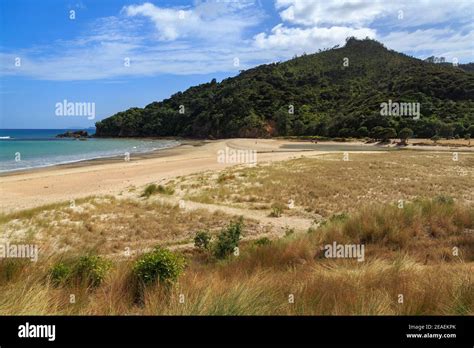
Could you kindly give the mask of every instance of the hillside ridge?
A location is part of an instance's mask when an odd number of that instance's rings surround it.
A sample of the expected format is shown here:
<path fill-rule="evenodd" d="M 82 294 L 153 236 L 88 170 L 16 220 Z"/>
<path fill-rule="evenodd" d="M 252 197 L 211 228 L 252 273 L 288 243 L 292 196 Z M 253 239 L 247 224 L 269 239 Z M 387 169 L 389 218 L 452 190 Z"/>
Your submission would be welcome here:
<path fill-rule="evenodd" d="M 373 134 L 379 127 L 390 128 L 397 132 L 407 127 L 413 130 L 415 137 L 430 137 L 437 135 L 448 137 L 457 136 L 462 137 L 471 132 L 474 121 L 474 73 L 471 68 L 473 64 L 457 65 L 431 63 L 390 50 L 375 40 L 348 38 L 345 46 L 299 56 L 287 61 L 263 65 L 243 71 L 237 76 L 225 79 L 219 83 L 215 80 L 179 92 L 160 102 L 154 102 L 143 108 L 131 108 L 96 123 L 96 137 L 130 137 L 175 136 L 205 138 L 294 136 L 361 137 Z M 409 103 L 419 107 L 418 114 L 391 113 L 385 117 L 381 112 L 383 103 Z"/>

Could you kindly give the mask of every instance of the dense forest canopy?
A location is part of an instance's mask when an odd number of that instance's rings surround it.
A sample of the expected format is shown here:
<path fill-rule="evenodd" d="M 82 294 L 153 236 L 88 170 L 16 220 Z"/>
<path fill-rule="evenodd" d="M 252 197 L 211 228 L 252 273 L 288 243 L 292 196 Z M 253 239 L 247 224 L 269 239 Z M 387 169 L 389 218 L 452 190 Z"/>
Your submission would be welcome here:
<path fill-rule="evenodd" d="M 295 58 L 286 62 L 263 65 L 241 72 L 238 76 L 226 79 L 219 83 L 214 80 L 178 93 L 160 102 L 154 102 L 143 108 L 131 108 L 96 123 L 96 136 L 144 137 L 153 136 L 177 136 L 207 138 L 317 135 L 328 137 L 363 137 L 383 129 L 394 129 L 397 133 L 407 128 L 412 129 L 415 137 L 452 136 L 466 136 L 470 131 L 474 137 L 474 74 L 471 63 L 466 65 L 440 64 L 424 61 L 387 49 L 376 40 L 348 38 L 345 46 Z M 394 116 L 381 116 L 381 104 L 391 101 L 401 103 L 420 103 L 420 117 Z"/>

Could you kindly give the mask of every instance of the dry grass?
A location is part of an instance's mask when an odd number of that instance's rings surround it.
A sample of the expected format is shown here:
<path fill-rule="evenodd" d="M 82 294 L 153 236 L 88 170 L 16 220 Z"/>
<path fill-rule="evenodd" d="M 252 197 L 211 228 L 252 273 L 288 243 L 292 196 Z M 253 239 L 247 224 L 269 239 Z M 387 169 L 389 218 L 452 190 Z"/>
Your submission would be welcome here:
<path fill-rule="evenodd" d="M 180 209 L 177 205 L 160 202 L 160 192 L 141 199 L 141 189 L 129 194 L 129 198 L 92 197 L 75 201 L 74 205 L 61 203 L 0 216 L 0 242 L 35 243 L 40 245 L 40 258 L 37 263 L 15 259 L 0 259 L 0 315 L 9 314 L 93 314 L 237 315 L 350 314 L 453 314 L 474 315 L 474 216 L 472 187 L 474 156 L 466 153 L 459 154 L 459 161 L 453 161 L 451 154 L 404 151 L 372 154 L 351 154 L 347 162 L 338 154 L 298 159 L 250 168 L 235 167 L 218 174 L 208 173 L 178 178 L 164 183 L 167 193 L 201 202 L 271 211 L 272 206 L 285 207 L 289 199 L 294 200 L 295 209 L 283 209 L 281 220 L 291 214 L 313 219 L 320 214 L 327 220 L 304 235 L 296 233 L 260 246 L 250 241 L 241 242 L 240 255 L 219 262 L 196 250 L 182 249 L 189 263 L 185 272 L 171 290 L 158 284 L 147 287 L 138 302 L 131 272 L 136 255 L 156 245 L 173 246 L 191 242 L 197 230 L 209 230 L 213 235 L 221 230 L 233 217 L 221 212 L 212 213 L 203 209 L 191 211 Z M 54 287 L 47 276 L 52 266 L 62 259 L 92 252 L 103 255 L 112 260 L 113 265 L 102 284 L 93 290 L 77 283 Z M 365 260 L 324 258 L 323 246 L 334 242 L 345 244 L 361 244 L 365 246 Z M 246 219 L 245 236 L 255 236 L 262 232 L 258 221 Z M 125 248 L 130 248 L 131 257 L 124 257 Z M 403 303 L 398 302 L 399 295 L 403 295 Z"/>
<path fill-rule="evenodd" d="M 349 161 L 343 161 L 342 154 L 335 154 L 320 156 L 313 158 L 303 158 L 250 168 L 236 168 L 230 169 L 219 175 L 207 173 L 192 176 L 171 182 L 175 187 L 178 194 L 188 199 L 204 203 L 222 204 L 236 207 L 256 209 L 266 209 L 270 213 L 272 205 L 279 204 L 286 208 L 289 200 L 294 200 L 294 210 L 286 209 L 283 215 L 297 215 L 310 218 L 316 218 L 320 215 L 327 217 L 340 212 L 353 212 L 365 205 L 390 203 L 397 204 L 399 200 L 410 201 L 419 198 L 431 198 L 438 195 L 450 196 L 462 202 L 472 203 L 473 197 L 472 181 L 474 176 L 474 154 L 460 153 L 458 161 L 453 161 L 452 153 L 429 153 L 410 151 L 393 152 L 364 154 L 349 153 Z"/>
<path fill-rule="evenodd" d="M 136 200 L 130 199 L 116 199 L 112 197 L 92 197 L 87 199 L 77 200 L 73 207 L 67 203 L 48 206 L 2 216 L 0 220 L 0 225 L 3 231 L 0 241 L 34 241 L 42 251 L 42 255 L 67 253 L 77 253 L 92 252 L 109 255 L 123 255 L 126 249 L 133 254 L 156 244 L 169 245 L 191 243 L 196 232 L 200 230 L 209 230 L 211 234 L 218 232 L 232 217 L 219 211 L 213 213 L 203 210 L 188 212 L 175 205 L 163 203 L 159 200 L 145 199 Z M 258 222 L 246 220 L 249 235 L 257 233 Z"/>
<path fill-rule="evenodd" d="M 412 139 L 408 142 L 414 145 L 434 146 L 438 146 L 461 147 L 470 147 L 474 146 L 474 141 L 470 139 L 464 139 L 460 138 L 462 139 L 441 139 L 435 142 L 434 140 L 428 139 Z"/>
<path fill-rule="evenodd" d="M 263 246 L 248 242 L 242 246 L 240 256 L 221 261 L 210 261 L 199 253 L 187 252 L 189 267 L 171 290 L 157 284 L 146 289 L 142 304 L 135 301 L 130 275 L 133 260 L 116 260 L 104 283 L 95 290 L 78 287 L 53 287 L 46 276 L 48 268 L 57 260 L 53 256 L 36 264 L 7 260 L 17 263 L 15 268 L 0 261 L 0 314 L 182 314 L 239 315 L 274 314 L 278 315 L 309 314 L 474 314 L 474 261 L 474 212 L 471 206 L 442 199 L 406 204 L 403 209 L 392 206 L 373 205 L 365 207 L 358 213 L 345 218 L 334 219 L 315 231 L 304 235 L 293 235 Z M 333 241 L 344 243 L 365 243 L 366 255 L 364 263 L 349 259 L 327 259 L 321 256 L 320 247 Z M 459 248 L 458 256 L 453 254 L 452 246 Z M 69 301 L 71 294 L 75 296 L 75 304 Z M 403 303 L 397 302 L 400 294 L 404 297 Z"/>

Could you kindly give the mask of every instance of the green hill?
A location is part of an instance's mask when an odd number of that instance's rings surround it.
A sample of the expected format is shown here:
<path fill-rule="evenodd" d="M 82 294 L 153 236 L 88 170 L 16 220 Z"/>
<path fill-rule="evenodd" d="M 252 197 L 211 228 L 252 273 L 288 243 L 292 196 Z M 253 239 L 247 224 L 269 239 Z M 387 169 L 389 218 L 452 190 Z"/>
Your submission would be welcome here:
<path fill-rule="evenodd" d="M 397 132 L 406 127 L 411 128 L 417 137 L 466 135 L 470 126 L 474 125 L 474 72 L 447 64 L 436 64 L 416 59 L 388 49 L 377 41 L 349 38 L 344 47 L 327 50 L 314 54 L 301 56 L 285 62 L 263 65 L 241 72 L 238 76 L 226 79 L 219 83 L 214 80 L 178 93 L 160 102 L 154 102 L 143 108 L 131 108 L 96 123 L 96 136 L 118 136 L 122 137 L 155 136 L 213 137 L 254 137 L 292 135 L 349 136 L 363 136 L 377 126 L 394 128 Z M 420 103 L 420 119 L 404 116 L 381 116 L 381 103 L 393 102 Z"/>

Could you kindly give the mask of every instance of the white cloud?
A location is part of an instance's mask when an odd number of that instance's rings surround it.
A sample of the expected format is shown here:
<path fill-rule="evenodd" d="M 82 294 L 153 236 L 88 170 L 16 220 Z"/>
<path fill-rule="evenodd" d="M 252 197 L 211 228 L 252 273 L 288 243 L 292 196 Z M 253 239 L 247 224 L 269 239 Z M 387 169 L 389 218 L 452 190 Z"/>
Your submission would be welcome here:
<path fill-rule="evenodd" d="M 193 8 L 161 8 L 149 3 L 128 6 L 123 9 L 124 13 L 129 16 L 143 16 L 152 20 L 158 32 L 158 39 L 164 41 L 190 37 L 203 39 L 208 41 L 212 41 L 224 39 L 228 40 L 240 38 L 243 30 L 258 23 L 260 19 L 258 13 L 244 10 L 250 5 L 247 1 L 242 3 L 236 2 L 206 2 L 199 4 Z"/>
<path fill-rule="evenodd" d="M 48 46 L 38 47 L 0 53 L 0 74 L 29 76 L 36 79 L 53 80 L 90 80 L 132 76 L 151 76 L 164 73 L 178 74 L 200 74 L 224 71 L 236 71 L 261 62 L 256 60 L 258 53 L 249 54 L 253 49 L 250 44 L 243 45 L 243 31 L 259 22 L 262 13 L 250 0 L 237 2 L 201 2 L 191 8 L 160 8 L 148 3 L 141 5 L 125 7 L 118 17 L 109 17 L 98 19 L 88 27 L 85 34 L 73 40 L 57 41 Z M 234 67 L 234 57 L 239 57 L 242 66 Z M 21 66 L 15 67 L 15 57 L 21 58 Z M 130 59 L 130 66 L 124 64 L 126 59 Z"/>
<path fill-rule="evenodd" d="M 474 41 L 473 37 L 474 27 L 472 23 L 473 12 L 471 0 L 457 0 L 453 2 L 445 0 L 400 0 L 396 2 L 377 0 L 352 0 L 330 1 L 298 0 L 275 0 L 275 5 L 283 22 L 273 28 L 270 33 L 263 32 L 254 36 L 256 46 L 265 49 L 279 50 L 282 56 L 286 50 L 294 53 L 309 52 L 343 43 L 345 38 L 349 36 L 375 38 L 393 49 L 423 58 L 429 55 L 443 56 L 449 59 L 456 58 L 461 61 L 472 61 Z"/>
<path fill-rule="evenodd" d="M 386 1 L 376 0 L 354 0 L 332 1 L 291 0 L 276 0 L 276 8 L 281 11 L 280 15 L 283 20 L 292 23 L 304 25 L 315 25 L 328 24 L 332 25 L 347 24 L 359 26 L 372 22 L 376 18 L 384 13 L 387 8 Z"/>
<path fill-rule="evenodd" d="M 427 24 L 431 25 L 453 21 L 461 23 L 468 23 L 472 21 L 473 13 L 471 0 L 456 0 L 452 1 L 444 0 L 400 0 L 391 2 L 380 0 L 351 0 L 329 1 L 297 0 L 276 0 L 275 4 L 280 13 L 282 20 L 290 23 L 309 26 L 320 25 L 339 25 L 344 24 L 358 27 L 370 24 L 378 20 L 383 20 L 385 25 L 405 27 L 413 27 Z"/>
<path fill-rule="evenodd" d="M 451 61 L 455 58 L 459 61 L 467 61 L 472 58 L 474 51 L 474 30 L 470 30 L 464 33 L 447 28 L 435 29 L 417 30 L 412 32 L 406 31 L 400 31 L 392 32 L 380 38 L 388 47 L 397 51 L 406 52 L 412 55 L 424 57 L 434 55 L 440 57 L 445 57 L 447 61 Z"/>
<path fill-rule="evenodd" d="M 249 35 L 247 31 L 263 21 L 262 9 L 252 1 L 228 1 L 197 2 L 194 6 L 182 7 L 161 7 L 148 3 L 124 7 L 120 15 L 97 19 L 86 28 L 84 34 L 71 40 L 57 41 L 45 46 L 36 46 L 18 50 L 1 50 L 0 55 L 0 75 L 18 75 L 47 80 L 89 80 L 136 76 L 152 76 L 165 73 L 176 74 L 199 74 L 219 72 L 234 72 L 271 61 L 288 59 L 296 54 L 316 52 L 321 49 L 343 44 L 346 37 L 353 36 L 360 38 L 370 37 L 379 40 L 390 48 L 423 58 L 431 55 L 444 56 L 449 60 L 456 56 L 461 63 L 473 60 L 474 24 L 464 19 L 473 14 L 462 1 L 453 5 L 437 0 L 433 0 L 435 4 L 445 4 L 435 8 L 424 0 L 391 3 L 394 7 L 380 7 L 380 1 L 321 1 L 276 0 L 276 6 L 285 21 L 267 30 L 263 27 Z M 425 27 L 410 27 L 422 23 L 429 23 L 429 19 L 437 22 L 449 19 L 450 23 Z M 392 16 L 401 5 L 405 9 L 401 20 Z M 15 57 L 21 58 L 21 67 L 15 67 Z M 233 63 L 237 56 L 241 65 L 236 68 Z M 123 65 L 126 58 L 130 59 L 130 66 Z M 465 10 L 461 15 L 459 8 Z"/>
<path fill-rule="evenodd" d="M 258 48 L 265 49 L 279 49 L 290 50 L 295 53 L 300 53 L 304 51 L 309 52 L 313 52 L 320 48 L 329 48 L 334 46 L 343 44 L 347 37 L 352 36 L 359 38 L 363 38 L 367 37 L 374 38 L 376 34 L 375 30 L 367 28 L 356 29 L 348 27 L 340 27 L 320 28 L 316 27 L 310 28 L 289 28 L 280 24 L 272 29 L 271 34 L 261 33 L 255 36 L 255 44 Z"/>

